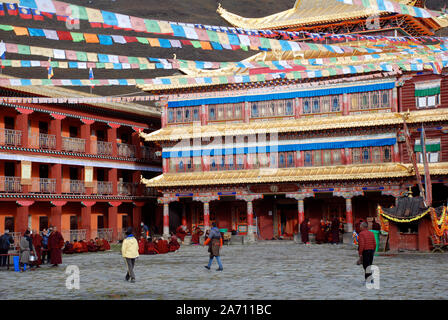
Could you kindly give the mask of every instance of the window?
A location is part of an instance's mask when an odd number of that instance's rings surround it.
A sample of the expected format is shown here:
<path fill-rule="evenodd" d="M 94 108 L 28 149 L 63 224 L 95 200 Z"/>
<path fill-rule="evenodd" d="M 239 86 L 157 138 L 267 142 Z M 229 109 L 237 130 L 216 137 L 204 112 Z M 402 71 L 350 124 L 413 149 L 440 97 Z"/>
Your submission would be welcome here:
<path fill-rule="evenodd" d="M 330 105 L 331 97 L 329 96 L 327 96 L 322 98 L 322 113 L 326 113 L 330 112 Z"/>
<path fill-rule="evenodd" d="M 255 104 L 252 104 L 252 109 L 251 116 L 254 117 L 258 117 L 258 108 L 257 104 L 253 103 Z"/>
<path fill-rule="evenodd" d="M 312 166 L 312 152 L 310 151 L 306 151 L 304 157 L 305 157 L 304 161 L 304 165 L 307 166 Z"/>
<path fill-rule="evenodd" d="M 440 155 L 441 149 L 440 143 L 440 139 L 426 139 L 426 147 L 427 161 L 430 162 L 434 163 L 435 162 L 439 162 Z M 415 142 L 414 150 L 417 154 L 418 160 L 421 164 L 423 161 L 422 155 L 423 153 L 423 148 L 421 145 L 420 139 L 417 139 Z"/>
<path fill-rule="evenodd" d="M 333 164 L 336 165 L 341 164 L 341 150 L 334 150 L 332 154 L 333 156 Z"/>
<path fill-rule="evenodd" d="M 212 157 L 211 166 L 210 164 L 210 169 L 211 171 L 215 171 L 217 170 L 217 166 L 216 162 L 215 157 Z"/>
<path fill-rule="evenodd" d="M 351 105 L 350 109 L 353 110 L 358 110 L 359 108 L 359 95 L 355 93 L 350 95 L 350 103 Z"/>
<path fill-rule="evenodd" d="M 290 152 L 289 152 L 287 156 L 287 166 L 290 167 L 294 167 L 294 153 Z"/>
<path fill-rule="evenodd" d="M 303 112 L 304 114 L 308 114 L 311 113 L 310 102 L 311 104 L 310 99 L 304 99 L 303 102 Z"/>
<path fill-rule="evenodd" d="M 313 103 L 312 112 L 315 113 L 319 113 L 320 111 L 320 103 L 319 98 L 315 98 L 314 100 L 313 98 Z"/>
<path fill-rule="evenodd" d="M 236 105 L 235 108 L 235 119 L 240 119 L 242 118 L 242 114 L 241 109 L 242 111 L 242 106 L 240 105 Z"/>
<path fill-rule="evenodd" d="M 375 147 L 374 149 L 373 147 L 372 159 L 374 163 L 378 163 L 382 162 L 382 157 L 381 148 L 379 147 Z"/>
<path fill-rule="evenodd" d="M 370 161 L 370 149 L 368 148 L 363 148 L 362 151 L 362 163 L 369 163 Z"/>
<path fill-rule="evenodd" d="M 358 148 L 352 150 L 352 162 L 355 163 L 361 163 L 361 153 L 360 149 L 356 149 Z"/>
<path fill-rule="evenodd" d="M 194 108 L 193 111 L 193 121 L 198 121 L 200 120 L 199 113 L 199 108 Z"/>
<path fill-rule="evenodd" d="M 209 107 L 209 120 L 216 120 L 215 113 L 215 107 Z"/>
<path fill-rule="evenodd" d="M 415 83 L 415 92 L 416 102 L 417 108 L 430 108 L 438 106 L 440 103 L 440 80 L 436 81 L 427 82 L 419 83 Z"/>
<path fill-rule="evenodd" d="M 325 166 L 331 165 L 331 150 L 324 150 L 323 153 L 323 165 L 327 165 Z"/>
<path fill-rule="evenodd" d="M 387 146 L 383 147 L 383 162 L 391 162 L 391 148 L 390 146 Z"/>
<path fill-rule="evenodd" d="M 339 98 L 338 96 L 334 96 L 332 99 L 332 110 L 330 111 L 335 112 L 339 112 L 340 110 Z"/>
<path fill-rule="evenodd" d="M 191 112 L 189 108 L 185 108 L 185 122 L 190 122 L 191 120 Z"/>
<path fill-rule="evenodd" d="M 285 155 L 284 153 L 280 153 L 279 156 L 279 167 L 283 168 L 284 166 L 285 168 L 286 163 L 285 159 Z"/>
<path fill-rule="evenodd" d="M 182 159 L 179 163 L 178 170 L 179 172 L 183 172 L 184 170 L 184 163 Z"/>
<path fill-rule="evenodd" d="M 182 122 L 183 120 L 183 111 L 180 107 L 176 112 L 176 122 Z"/>
<path fill-rule="evenodd" d="M 367 93 L 362 93 L 361 96 L 361 109 L 368 109 L 369 107 L 369 94 Z"/>
<path fill-rule="evenodd" d="M 320 166 L 322 165 L 321 154 L 321 150 L 315 150 L 317 151 L 313 151 L 313 165 L 316 166 Z"/>
<path fill-rule="evenodd" d="M 169 123 L 173 123 L 174 121 L 174 112 L 173 110 L 169 110 L 168 113 L 168 121 Z"/>
<path fill-rule="evenodd" d="M 384 108 L 388 108 L 390 107 L 389 102 L 389 91 L 382 91 L 382 107 Z"/>
<path fill-rule="evenodd" d="M 286 115 L 293 115 L 293 105 L 291 101 L 288 101 L 286 104 Z"/>
<path fill-rule="evenodd" d="M 240 169 L 244 169 L 244 155 L 237 155 L 236 157 L 237 167 L 235 168 Z"/>

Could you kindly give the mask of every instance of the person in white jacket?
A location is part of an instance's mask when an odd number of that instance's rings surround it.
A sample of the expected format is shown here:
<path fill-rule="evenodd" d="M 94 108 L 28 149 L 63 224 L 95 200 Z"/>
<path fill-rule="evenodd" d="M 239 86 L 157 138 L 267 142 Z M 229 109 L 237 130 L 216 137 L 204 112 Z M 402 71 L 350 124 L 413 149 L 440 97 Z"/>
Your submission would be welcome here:
<path fill-rule="evenodd" d="M 135 265 L 135 261 L 137 257 L 139 257 L 138 249 L 139 249 L 137 240 L 134 236 L 132 231 L 132 227 L 129 227 L 126 232 L 126 237 L 123 241 L 122 246 L 122 255 L 125 260 L 128 270 L 125 278 L 127 282 L 130 279 L 133 284 L 135 281 L 135 275 L 133 270 Z"/>

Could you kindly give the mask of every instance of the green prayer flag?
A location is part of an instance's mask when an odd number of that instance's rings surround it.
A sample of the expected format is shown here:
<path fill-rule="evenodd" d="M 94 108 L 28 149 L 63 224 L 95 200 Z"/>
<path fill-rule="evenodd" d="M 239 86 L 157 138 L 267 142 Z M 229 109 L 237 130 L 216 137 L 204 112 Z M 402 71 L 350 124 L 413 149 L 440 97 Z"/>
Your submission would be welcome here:
<path fill-rule="evenodd" d="M 77 59 L 80 61 L 87 61 L 88 59 L 87 60 L 87 56 L 86 52 L 84 52 L 76 51 Z"/>
<path fill-rule="evenodd" d="M 85 40 L 84 38 L 84 34 L 83 33 L 71 32 L 70 33 L 72 37 L 74 43 L 75 42 L 81 42 Z"/>
<path fill-rule="evenodd" d="M 436 143 L 438 144 L 426 144 L 426 152 L 437 152 L 441 150 L 440 145 L 440 143 Z M 422 145 L 416 144 L 415 143 L 414 152 L 423 152 L 423 150 Z"/>
<path fill-rule="evenodd" d="M 157 21 L 146 19 L 144 19 L 144 20 L 146 27 L 147 31 L 151 33 L 161 33 L 160 27 L 159 26 L 157 22 Z"/>
<path fill-rule="evenodd" d="M 265 38 L 260 38 L 260 43 L 262 48 L 270 49 L 271 48 L 269 39 Z"/>
<path fill-rule="evenodd" d="M 200 42 L 198 41 L 192 40 L 191 42 L 194 48 L 202 48 Z"/>
<path fill-rule="evenodd" d="M 139 42 L 143 44 L 149 44 L 149 40 L 148 42 L 147 38 L 141 37 L 136 37 L 138 41 Z"/>
<path fill-rule="evenodd" d="M 26 45 L 17 45 L 18 49 L 18 53 L 21 54 L 29 55 L 30 53 L 30 47 Z"/>
<path fill-rule="evenodd" d="M 211 30 L 206 30 L 207 33 L 211 42 L 215 42 L 220 43 L 219 37 L 218 37 L 216 32 Z"/>
<path fill-rule="evenodd" d="M 180 78 L 178 79 L 179 83 L 180 84 L 184 85 L 188 84 L 188 80 L 185 78 Z"/>
<path fill-rule="evenodd" d="M 14 29 L 13 26 L 9 25 L 0 25 L 0 30 L 7 31 L 12 31 Z"/>
<path fill-rule="evenodd" d="M 78 6 L 76 5 L 70 4 L 71 12 L 71 17 L 75 19 L 86 20 L 88 20 L 88 16 L 85 7 Z"/>
<path fill-rule="evenodd" d="M 105 68 L 105 64 L 101 62 L 97 62 L 99 63 L 96 63 L 96 68 L 100 69 L 104 69 Z"/>
<path fill-rule="evenodd" d="M 136 57 L 128 57 L 128 63 L 131 64 L 139 64 L 140 62 L 138 58 Z"/>

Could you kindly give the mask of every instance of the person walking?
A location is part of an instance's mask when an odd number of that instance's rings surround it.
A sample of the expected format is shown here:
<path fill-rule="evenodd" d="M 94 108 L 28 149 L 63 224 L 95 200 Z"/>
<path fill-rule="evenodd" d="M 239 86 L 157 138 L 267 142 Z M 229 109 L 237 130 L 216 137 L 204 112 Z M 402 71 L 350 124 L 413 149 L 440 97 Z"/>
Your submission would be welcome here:
<path fill-rule="evenodd" d="M 126 281 L 131 280 L 131 284 L 135 282 L 135 276 L 134 271 L 135 261 L 139 256 L 139 251 L 138 253 L 139 248 L 138 243 L 135 237 L 134 238 L 132 227 L 129 227 L 126 232 L 126 237 L 123 241 L 122 246 L 122 255 L 125 260 L 127 267 L 127 272 L 125 277 Z"/>
<path fill-rule="evenodd" d="M 30 258 L 31 252 L 34 252 L 35 257 L 37 255 L 36 254 L 33 247 L 32 240 L 30 236 L 30 231 L 26 230 L 23 237 L 21 238 L 20 243 L 20 256 L 19 261 L 20 269 L 22 272 L 26 270 L 26 265 L 30 265 Z"/>
<path fill-rule="evenodd" d="M 48 240 L 50 231 L 44 228 L 41 234 L 42 238 L 42 262 L 43 264 L 51 262 L 50 261 L 50 252 L 48 248 Z"/>
<path fill-rule="evenodd" d="M 223 267 L 220 258 L 220 249 L 223 245 L 222 236 L 215 222 L 213 222 L 212 227 L 208 236 L 208 237 L 204 243 L 204 246 L 208 244 L 209 246 L 208 252 L 210 253 L 209 263 L 208 264 L 208 265 L 204 267 L 209 270 L 213 261 L 213 258 L 216 258 L 219 267 L 216 271 L 223 271 Z"/>
<path fill-rule="evenodd" d="M 0 254 L 4 255 L 5 256 L 0 256 L 0 266 L 6 266 L 8 257 L 7 255 L 11 245 L 14 241 L 13 237 L 9 234 L 9 230 L 7 229 L 6 229 L 4 234 L 0 237 Z"/>
<path fill-rule="evenodd" d="M 359 257 L 358 264 L 362 264 L 365 271 L 365 282 L 372 274 L 366 270 L 372 265 L 376 246 L 376 242 L 374 234 L 368 230 L 368 225 L 366 222 L 362 222 L 360 226 L 360 232 L 358 236 L 358 241 L 359 245 L 358 249 Z"/>
<path fill-rule="evenodd" d="M 303 244 L 309 245 L 310 243 L 309 239 L 310 223 L 309 218 L 305 218 L 305 220 L 301 223 L 300 228 L 301 239 Z"/>

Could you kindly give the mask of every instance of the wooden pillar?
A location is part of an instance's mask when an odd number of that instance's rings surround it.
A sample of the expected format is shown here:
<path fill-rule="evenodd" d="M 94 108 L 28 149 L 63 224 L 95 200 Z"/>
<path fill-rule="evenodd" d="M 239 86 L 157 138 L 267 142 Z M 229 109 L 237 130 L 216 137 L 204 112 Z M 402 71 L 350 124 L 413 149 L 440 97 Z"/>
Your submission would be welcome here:
<path fill-rule="evenodd" d="M 186 210 L 186 205 L 187 204 L 183 203 L 182 210 L 182 224 L 183 226 L 187 226 Z"/>
<path fill-rule="evenodd" d="M 298 229 L 300 232 L 300 226 L 302 222 L 303 222 L 305 218 L 304 209 L 304 201 L 303 199 L 299 199 L 298 202 Z"/>
<path fill-rule="evenodd" d="M 140 133 L 142 130 L 142 129 L 134 127 L 133 128 L 134 132 L 132 133 L 131 140 L 132 145 L 135 146 L 135 158 L 138 159 L 142 158 L 141 143 Z"/>
<path fill-rule="evenodd" d="M 142 219 L 142 209 L 144 205 L 144 202 L 136 201 L 134 204 L 132 216 L 132 226 L 134 230 L 135 235 L 139 235 L 140 224 L 143 220 Z"/>
<path fill-rule="evenodd" d="M 22 134 L 21 139 L 21 145 L 24 149 L 29 147 L 29 141 L 28 143 L 29 137 L 29 115 L 34 112 L 33 111 L 28 109 L 22 108 L 16 108 L 16 109 L 19 113 L 19 114 L 16 118 L 17 126 L 17 130 L 21 131 Z"/>
<path fill-rule="evenodd" d="M 28 228 L 29 207 L 33 204 L 34 204 L 34 201 L 16 201 L 17 205 L 18 205 L 16 213 L 15 226 L 15 232 L 19 232 L 23 234 Z"/>
<path fill-rule="evenodd" d="M 50 176 L 51 179 L 55 179 L 55 184 L 56 182 L 55 189 L 55 193 L 57 194 L 61 194 L 62 192 L 62 165 L 59 163 L 55 163 L 51 165 Z"/>
<path fill-rule="evenodd" d="M 135 193 L 133 196 L 142 196 L 143 194 L 143 188 L 144 186 L 141 182 L 140 184 L 141 171 L 139 170 L 137 170 L 132 172 L 132 182 L 136 184 Z"/>
<path fill-rule="evenodd" d="M 118 207 L 123 202 L 117 201 L 112 201 L 114 202 L 109 202 L 110 207 L 108 209 L 108 228 L 112 229 L 112 242 L 116 242 L 117 241 L 118 229 L 117 230 L 118 224 Z"/>
<path fill-rule="evenodd" d="M 118 193 L 118 172 L 117 168 L 113 168 L 109 169 L 108 177 L 108 181 L 112 183 L 112 195 L 117 195 Z"/>
<path fill-rule="evenodd" d="M 66 116 L 52 113 L 51 115 L 53 119 L 51 120 L 50 125 L 50 133 L 54 135 L 55 135 L 55 142 L 56 140 L 55 150 L 61 151 L 62 149 L 62 120 L 66 118 Z"/>
<path fill-rule="evenodd" d="M 91 238 L 91 210 L 92 206 L 97 202 L 94 201 L 84 201 L 80 204 L 82 204 L 81 213 L 81 229 L 86 229 L 86 241 L 89 241 Z"/>
<path fill-rule="evenodd" d="M 85 140 L 85 153 L 88 154 L 92 154 L 91 141 L 91 125 L 95 122 L 94 120 L 86 119 L 81 119 L 82 124 L 81 127 L 81 138 Z"/>
<path fill-rule="evenodd" d="M 353 232 L 354 227 L 353 226 L 353 217 L 352 206 L 352 202 L 350 197 L 346 197 L 346 216 L 347 232 Z"/>
<path fill-rule="evenodd" d="M 62 207 L 68 202 L 66 201 L 53 201 L 50 203 L 54 206 L 50 208 L 50 215 L 49 224 L 50 226 L 54 226 L 56 227 L 58 231 L 62 231 Z"/>
<path fill-rule="evenodd" d="M 118 124 L 112 123 L 108 123 L 109 127 L 107 130 L 107 141 L 111 143 L 112 145 L 112 155 L 113 157 L 117 157 L 118 155 L 117 136 L 117 129 L 121 126 Z"/>
<path fill-rule="evenodd" d="M 167 203 L 163 203 L 163 237 L 168 237 L 169 235 L 169 202 L 165 202 Z"/>
<path fill-rule="evenodd" d="M 209 206 L 209 202 L 203 202 L 203 206 L 204 222 L 204 231 L 209 230 L 210 228 L 210 219 Z"/>

